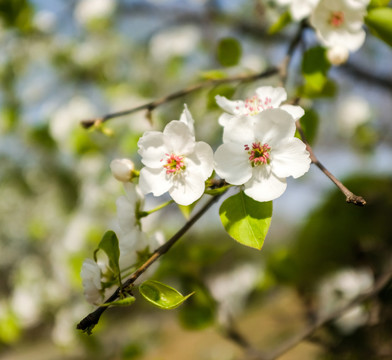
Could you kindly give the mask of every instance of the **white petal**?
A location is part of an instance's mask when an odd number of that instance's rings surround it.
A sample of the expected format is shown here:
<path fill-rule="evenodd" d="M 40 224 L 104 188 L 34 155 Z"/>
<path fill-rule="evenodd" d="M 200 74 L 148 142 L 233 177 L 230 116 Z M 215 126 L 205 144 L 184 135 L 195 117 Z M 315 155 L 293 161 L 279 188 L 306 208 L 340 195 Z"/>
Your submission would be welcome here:
<path fill-rule="evenodd" d="M 142 158 L 141 160 L 144 165 L 153 168 L 161 168 L 162 166 L 161 159 L 163 159 L 167 150 L 165 147 L 164 135 L 160 132 L 154 131 L 148 131 L 139 139 L 138 144 L 139 149 L 138 152 Z"/>
<path fill-rule="evenodd" d="M 270 105 L 273 109 L 274 108 L 278 107 L 281 103 L 287 99 L 287 94 L 284 88 L 280 87 L 263 86 L 256 89 L 256 93 L 261 100 L 264 100 L 268 98 L 272 100 Z"/>
<path fill-rule="evenodd" d="M 273 148 L 271 151 L 271 163 L 272 170 L 275 175 L 279 177 L 285 177 L 292 176 L 295 178 L 299 177 L 306 173 L 309 169 L 311 161 L 310 157 L 305 145 L 302 141 L 297 138 L 292 138 L 280 143 L 278 147 Z"/>
<path fill-rule="evenodd" d="M 183 122 L 184 123 L 188 126 L 190 130 L 193 135 L 195 134 L 194 127 L 194 120 L 186 104 L 184 104 L 184 109 L 182 113 L 179 121 Z"/>
<path fill-rule="evenodd" d="M 268 109 L 254 116 L 255 120 L 255 127 L 254 133 L 257 140 L 263 143 L 267 143 L 269 145 L 273 148 L 275 146 L 279 144 L 279 142 L 289 137 L 293 137 L 295 133 L 295 123 L 291 115 L 285 111 L 280 109 Z"/>
<path fill-rule="evenodd" d="M 224 127 L 223 138 L 223 142 L 226 143 L 232 142 L 243 146 L 247 144 L 251 144 L 255 140 L 253 126 L 254 128 L 254 117 L 246 116 L 237 117 L 233 118 L 228 125 Z"/>
<path fill-rule="evenodd" d="M 135 215 L 135 207 L 134 203 L 129 202 L 125 196 L 120 196 L 116 201 L 117 215 L 118 223 L 120 227 L 122 235 L 132 231 L 135 227 L 136 222 Z"/>
<path fill-rule="evenodd" d="M 285 104 L 285 105 L 280 106 L 280 109 L 284 110 L 290 114 L 293 118 L 295 120 L 297 120 L 302 117 L 305 113 L 304 109 L 302 107 L 293 105 L 289 105 Z"/>
<path fill-rule="evenodd" d="M 286 180 L 284 178 L 280 178 L 276 177 L 273 173 L 268 171 L 268 166 L 259 166 L 254 169 L 254 174 L 252 178 L 245 184 L 245 194 L 257 201 L 264 202 L 273 200 L 277 198 L 283 194 L 287 186 Z"/>
<path fill-rule="evenodd" d="M 252 174 L 252 168 L 249 161 L 247 152 L 244 150 L 243 146 L 234 144 L 222 144 L 216 151 L 214 156 L 215 164 L 215 169 L 218 175 L 229 183 L 235 185 L 239 185 L 243 184 L 251 178 Z"/>
<path fill-rule="evenodd" d="M 233 118 L 235 118 L 235 115 L 230 114 L 226 113 L 224 113 L 219 117 L 218 122 L 219 124 L 224 127 L 224 126 L 228 125 Z"/>
<path fill-rule="evenodd" d="M 187 157 L 186 162 L 187 160 L 187 167 L 191 172 L 195 171 L 200 173 L 205 181 L 209 177 L 213 170 L 213 165 L 214 161 L 213 156 L 213 152 L 211 148 L 207 143 L 203 142 L 197 142 L 195 146 L 195 151 L 191 155 Z"/>
<path fill-rule="evenodd" d="M 218 95 L 216 95 L 215 98 L 218 105 L 224 110 L 230 114 L 237 115 L 237 114 L 241 114 L 243 109 L 244 109 L 244 102 L 241 100 L 236 100 L 232 101 L 227 99 L 226 97 Z"/>
<path fill-rule="evenodd" d="M 159 196 L 168 191 L 171 186 L 170 179 L 166 173 L 165 169 L 161 165 L 161 169 L 156 169 L 145 167 L 141 169 L 140 174 L 139 180 L 139 184 L 141 191 L 145 194 L 152 192 L 154 196 Z"/>
<path fill-rule="evenodd" d="M 195 142 L 195 138 L 187 125 L 181 121 L 173 120 L 166 126 L 163 132 L 165 144 L 169 151 L 169 153 L 173 153 L 177 155 L 185 155 L 189 154 L 194 150 Z"/>
<path fill-rule="evenodd" d="M 202 196 L 204 192 L 205 188 L 205 182 L 201 174 L 195 173 L 189 173 L 181 177 L 178 181 L 176 180 L 173 181 L 173 185 L 169 191 L 170 196 L 172 197 L 175 202 L 181 205 L 190 205 Z"/>

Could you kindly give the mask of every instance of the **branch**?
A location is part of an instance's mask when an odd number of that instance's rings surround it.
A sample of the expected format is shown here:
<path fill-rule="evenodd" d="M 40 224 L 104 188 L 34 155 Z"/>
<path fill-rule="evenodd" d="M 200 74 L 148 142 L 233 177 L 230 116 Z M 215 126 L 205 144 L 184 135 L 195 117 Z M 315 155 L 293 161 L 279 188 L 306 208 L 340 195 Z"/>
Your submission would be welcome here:
<path fill-rule="evenodd" d="M 392 279 L 392 269 L 389 269 L 386 273 L 382 275 L 371 289 L 361 294 L 355 298 L 345 306 L 337 310 L 329 315 L 322 318 L 318 320 L 300 333 L 295 336 L 270 354 L 266 358 L 266 360 L 273 360 L 278 358 L 290 350 L 304 340 L 308 338 L 318 329 L 327 324 L 336 320 L 346 313 L 347 311 L 369 299 L 375 296 L 389 284 Z"/>
<path fill-rule="evenodd" d="M 153 252 L 149 259 L 134 272 L 122 285 L 123 286 L 117 288 L 114 292 L 105 302 L 105 304 L 115 301 L 120 295 L 123 290 L 133 286 L 133 284 L 157 259 L 170 250 L 170 249 L 192 226 L 220 197 L 223 193 L 213 197 L 192 217 L 184 224 L 185 225 L 165 243 Z M 90 333 L 92 328 L 98 323 L 101 316 L 108 306 L 101 306 L 81 320 L 77 327 L 77 329 Z"/>
<path fill-rule="evenodd" d="M 313 151 L 313 150 L 306 139 L 305 135 L 298 119 L 296 122 L 296 127 L 301 137 L 303 142 L 306 144 L 306 148 L 310 155 L 311 161 L 333 182 L 346 197 L 346 202 L 356 204 L 354 205 L 362 206 L 366 205 L 366 200 L 361 196 L 356 195 L 349 190 L 346 186 L 331 173 L 327 170 L 323 164 L 318 160 Z"/>
<path fill-rule="evenodd" d="M 247 75 L 239 75 L 222 79 L 213 79 L 197 84 L 193 85 L 181 90 L 172 93 L 168 95 L 155 100 L 133 108 L 108 114 L 102 117 L 92 119 L 82 120 L 81 125 L 85 128 L 89 128 L 94 125 L 97 126 L 113 118 L 124 116 L 143 110 L 147 110 L 150 112 L 161 105 L 201 89 L 216 85 L 232 82 L 241 82 L 254 81 L 263 78 L 269 77 L 273 75 L 278 74 L 279 70 L 277 67 L 272 67 L 260 73 Z"/>

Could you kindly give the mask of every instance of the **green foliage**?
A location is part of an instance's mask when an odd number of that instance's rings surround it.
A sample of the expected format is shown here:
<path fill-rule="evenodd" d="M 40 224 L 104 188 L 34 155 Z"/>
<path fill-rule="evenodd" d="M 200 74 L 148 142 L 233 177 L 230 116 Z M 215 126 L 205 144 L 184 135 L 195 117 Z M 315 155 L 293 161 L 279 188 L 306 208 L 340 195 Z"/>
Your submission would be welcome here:
<path fill-rule="evenodd" d="M 371 0 L 369 5 L 368 6 L 368 10 L 370 10 L 374 8 L 381 7 L 387 7 L 389 5 L 390 1 L 391 0 Z"/>
<path fill-rule="evenodd" d="M 167 285 L 157 281 L 152 280 L 148 280 L 139 285 L 139 291 L 142 296 L 149 302 L 155 306 L 159 308 L 168 310 L 173 309 L 181 305 L 188 298 L 194 294 L 192 292 L 186 296 L 184 296 L 179 292 L 175 289 Z"/>
<path fill-rule="evenodd" d="M 291 23 L 292 19 L 289 11 L 286 11 L 280 16 L 276 22 L 271 25 L 268 31 L 268 34 L 272 35 L 277 33 L 287 26 L 287 25 Z"/>
<path fill-rule="evenodd" d="M 326 77 L 331 66 L 326 56 L 326 49 L 320 46 L 316 46 L 307 50 L 304 54 L 302 62 L 302 71 L 305 82 L 298 90 L 298 95 L 302 97 L 316 98 L 319 97 L 331 97 L 335 95 L 336 91 L 336 86 L 334 82 Z"/>
<path fill-rule="evenodd" d="M 392 178 L 384 177 L 359 176 L 342 182 L 355 193 L 360 194 L 366 199 L 367 203 L 365 207 L 348 206 L 344 201 L 342 194 L 337 190 L 332 193 L 321 206 L 311 214 L 295 240 L 285 252 L 276 254 L 271 260 L 269 268 L 280 281 L 294 284 L 304 290 L 310 290 L 316 286 L 321 277 L 341 268 L 367 265 L 377 270 L 384 262 L 384 257 L 392 250 L 390 226 L 390 218 L 387 214 L 392 214 Z"/>
<path fill-rule="evenodd" d="M 307 109 L 305 113 L 300 119 L 300 121 L 301 127 L 303 131 L 307 141 L 309 142 L 309 144 L 313 145 L 317 135 L 319 124 L 319 117 L 316 111 L 312 109 Z M 299 134 L 297 130 L 296 136 L 301 139 L 300 135 Z"/>
<path fill-rule="evenodd" d="M 102 304 L 99 306 L 128 306 L 132 305 L 135 301 L 136 299 L 132 295 L 128 295 L 120 299 L 116 300 L 112 302 Z"/>
<path fill-rule="evenodd" d="M 32 24 L 33 8 L 27 0 L 16 0 L 8 1 L 2 0 L 4 1 L 0 1 L 0 17 L 4 22 L 6 26 L 13 27 L 18 29 L 22 32 L 27 32 L 32 30 Z"/>
<path fill-rule="evenodd" d="M 220 40 L 217 47 L 217 59 L 222 66 L 229 67 L 237 65 L 239 62 L 242 54 L 242 50 L 240 42 L 236 39 L 231 37 L 227 37 Z"/>
<path fill-rule="evenodd" d="M 116 274 L 120 274 L 119 261 L 120 252 L 118 239 L 116 235 L 113 231 L 109 230 L 104 235 L 99 244 L 97 249 L 95 250 L 94 255 L 96 261 L 96 255 L 99 250 L 103 250 L 106 254 L 109 260 L 109 266 L 112 271 Z"/>
<path fill-rule="evenodd" d="M 390 46 L 392 46 L 392 8 L 384 7 L 377 8 L 371 9 L 368 13 L 365 18 L 365 22 L 374 35 L 378 37 L 385 42 Z"/>
<path fill-rule="evenodd" d="M 249 197 L 241 190 L 239 193 L 226 199 L 222 204 L 220 208 L 219 213 L 223 226 L 231 237 L 242 244 L 257 249 L 261 249 L 262 247 L 270 225 L 272 214 L 272 202 L 258 202 Z"/>

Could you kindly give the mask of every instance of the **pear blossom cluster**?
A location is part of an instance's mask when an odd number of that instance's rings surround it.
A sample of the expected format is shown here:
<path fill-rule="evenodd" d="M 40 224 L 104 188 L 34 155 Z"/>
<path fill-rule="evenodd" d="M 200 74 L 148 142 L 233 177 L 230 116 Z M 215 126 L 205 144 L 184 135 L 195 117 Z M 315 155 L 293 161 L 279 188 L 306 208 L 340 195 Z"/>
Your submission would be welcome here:
<path fill-rule="evenodd" d="M 327 48 L 327 56 L 330 62 L 335 65 L 339 65 L 347 61 L 350 52 L 357 51 L 363 44 L 365 40 L 365 32 L 363 28 L 364 18 L 370 0 L 275 0 L 280 5 L 289 6 L 289 10 L 292 17 L 296 22 L 308 17 L 311 25 L 315 29 L 317 37 L 321 43 Z"/>
<path fill-rule="evenodd" d="M 144 201 L 144 195 L 151 193 L 155 196 L 160 196 L 167 192 L 176 204 L 185 206 L 190 205 L 202 197 L 206 189 L 206 181 L 212 176 L 213 171 L 230 185 L 238 186 L 243 189 L 246 195 L 260 202 L 272 201 L 282 195 L 287 187 L 286 178 L 290 176 L 296 178 L 305 174 L 309 169 L 311 161 L 305 144 L 295 136 L 295 121 L 304 115 L 304 110 L 299 106 L 283 104 L 287 97 L 286 91 L 280 87 L 265 86 L 257 88 L 251 97 L 244 100 L 230 100 L 222 96 L 216 96 L 216 102 L 225 111 L 218 120 L 223 129 L 223 142 L 214 153 L 210 145 L 195 138 L 194 120 L 186 104 L 179 120 L 170 121 L 162 131 L 146 131 L 138 142 L 138 150 L 143 166 L 139 173 L 130 159 L 114 159 L 110 165 L 114 178 L 123 183 L 125 194 L 117 199 L 117 227 L 115 231 L 118 238 L 120 254 L 119 263 L 121 272 L 126 272 L 137 262 L 139 253 L 147 249 L 150 253 L 158 247 L 160 242 L 156 236 L 150 236 L 141 230 L 140 216 Z M 90 303 L 97 304 L 102 300 L 103 290 L 102 276 L 104 269 L 91 259 L 87 259 L 83 264 L 81 273 L 85 296 Z M 137 178 L 138 184 L 133 184 Z"/>

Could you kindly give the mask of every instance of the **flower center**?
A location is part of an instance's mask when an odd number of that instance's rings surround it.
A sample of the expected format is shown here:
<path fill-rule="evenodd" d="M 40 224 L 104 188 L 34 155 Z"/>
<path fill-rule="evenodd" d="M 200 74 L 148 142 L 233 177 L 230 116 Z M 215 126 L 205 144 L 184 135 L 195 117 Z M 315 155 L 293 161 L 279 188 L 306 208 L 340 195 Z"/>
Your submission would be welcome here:
<path fill-rule="evenodd" d="M 332 26 L 337 28 L 341 26 L 343 24 L 344 20 L 344 13 L 341 11 L 335 11 L 331 13 L 330 17 L 329 22 Z"/>
<path fill-rule="evenodd" d="M 250 116 L 255 115 L 262 111 L 266 109 L 272 108 L 271 103 L 272 103 L 272 99 L 268 97 L 264 99 L 259 98 L 256 94 L 250 98 L 246 99 L 244 104 L 245 108 L 245 113 Z M 236 108 L 239 109 L 239 107 Z"/>
<path fill-rule="evenodd" d="M 249 155 L 249 160 L 252 166 L 253 167 L 264 164 L 266 164 L 269 162 L 270 154 L 271 147 L 266 143 L 262 145 L 258 142 L 256 143 L 252 143 L 252 147 L 249 147 L 249 145 L 244 145 L 245 149 Z"/>
<path fill-rule="evenodd" d="M 165 154 L 167 157 L 166 162 L 167 163 L 162 166 L 166 169 L 166 174 L 177 174 L 184 170 L 185 170 L 186 166 L 184 161 L 184 157 L 182 156 L 177 155 L 173 154 Z"/>

